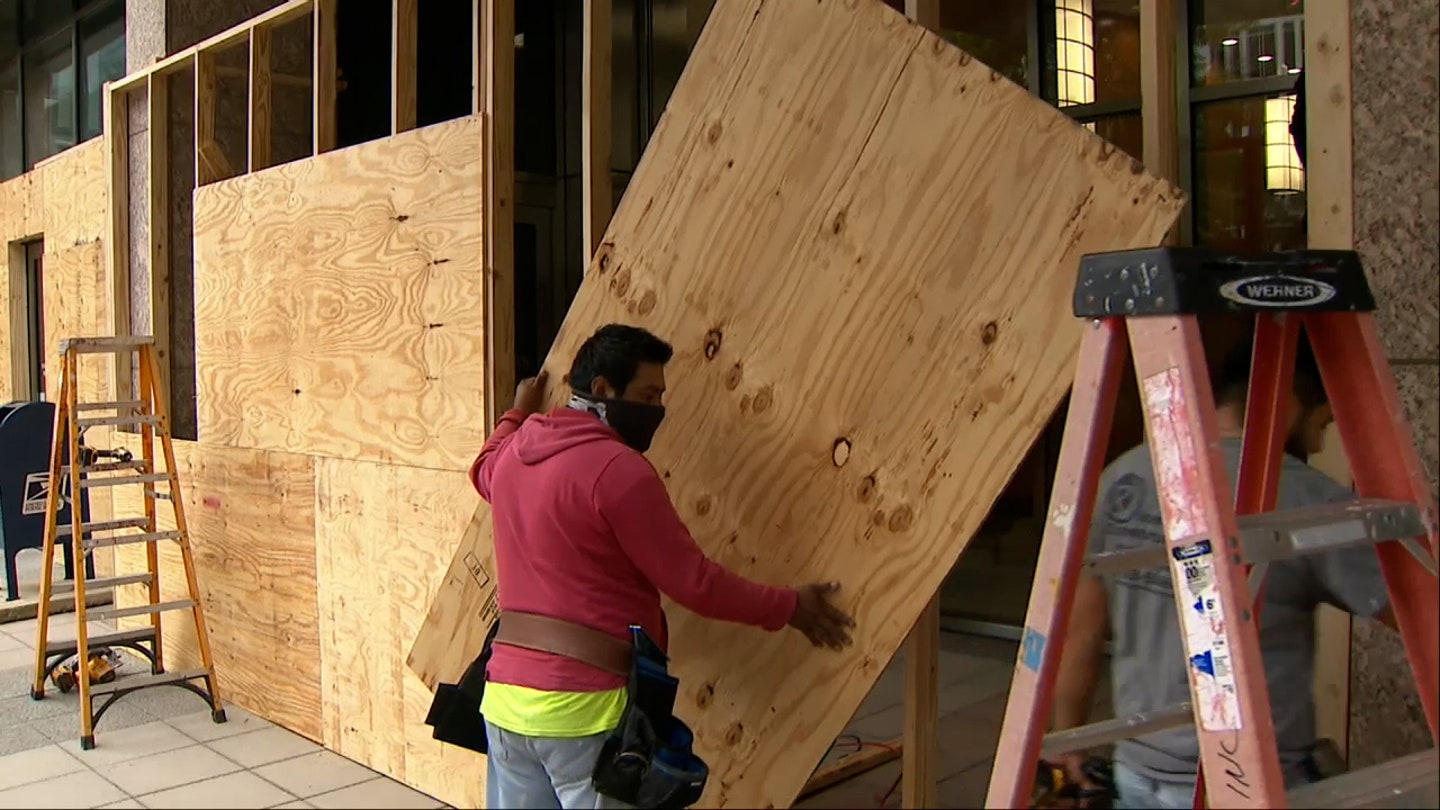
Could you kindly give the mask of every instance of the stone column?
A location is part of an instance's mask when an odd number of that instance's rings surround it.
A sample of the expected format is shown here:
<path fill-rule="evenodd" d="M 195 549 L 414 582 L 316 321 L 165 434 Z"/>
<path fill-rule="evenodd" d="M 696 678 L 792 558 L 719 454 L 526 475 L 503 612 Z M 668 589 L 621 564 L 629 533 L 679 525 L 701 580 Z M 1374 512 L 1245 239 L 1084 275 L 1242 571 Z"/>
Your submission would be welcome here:
<path fill-rule="evenodd" d="M 1435 44 L 1440 35 L 1440 7 L 1432 0 L 1352 0 L 1352 29 L 1354 235 L 1379 303 L 1378 323 L 1434 492 L 1440 453 L 1440 256 L 1440 103 L 1436 103 L 1440 61 Z M 1352 634 L 1349 747 L 1351 767 L 1363 767 L 1433 746 L 1400 641 L 1394 633 L 1371 622 L 1356 620 Z"/>

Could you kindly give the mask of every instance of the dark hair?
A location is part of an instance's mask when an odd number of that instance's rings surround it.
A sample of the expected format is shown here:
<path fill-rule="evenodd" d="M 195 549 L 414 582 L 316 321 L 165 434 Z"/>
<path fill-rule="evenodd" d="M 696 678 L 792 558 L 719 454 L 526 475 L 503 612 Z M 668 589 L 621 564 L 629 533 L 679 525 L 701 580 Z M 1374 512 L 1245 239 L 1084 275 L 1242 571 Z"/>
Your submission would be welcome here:
<path fill-rule="evenodd" d="M 1243 403 L 1247 396 L 1253 351 L 1253 340 L 1247 339 L 1237 346 L 1228 354 L 1213 383 L 1214 392 L 1218 403 Z M 1324 388 L 1317 361 L 1307 338 L 1302 332 L 1297 344 L 1293 390 L 1302 407 L 1310 410 L 1328 402 L 1328 397 Z"/>
<path fill-rule="evenodd" d="M 667 364 L 673 356 L 673 349 L 668 343 L 642 328 L 620 324 L 608 324 L 599 329 L 581 345 L 575 356 L 569 375 L 569 384 L 571 389 L 588 395 L 596 377 L 603 377 L 615 389 L 617 396 L 622 395 L 636 375 L 640 363 Z"/>

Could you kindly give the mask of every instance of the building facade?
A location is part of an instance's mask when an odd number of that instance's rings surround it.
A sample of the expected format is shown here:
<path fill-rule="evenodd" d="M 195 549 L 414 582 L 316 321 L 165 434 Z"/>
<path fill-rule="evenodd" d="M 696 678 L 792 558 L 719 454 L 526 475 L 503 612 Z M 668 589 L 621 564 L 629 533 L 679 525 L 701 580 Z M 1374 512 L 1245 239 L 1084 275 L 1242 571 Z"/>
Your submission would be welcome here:
<path fill-rule="evenodd" d="M 949 0 L 887 0 L 1177 183 L 1192 197 L 1174 238 L 1180 243 L 1237 251 L 1353 246 L 1361 252 L 1381 303 L 1380 326 L 1433 483 L 1440 453 L 1440 220 L 1436 42 L 1440 21 L 1431 0 L 1171 0 L 1020 0 L 1002 4 Z M 212 180 L 306 159 L 319 151 L 312 29 L 276 28 L 266 70 L 270 128 L 260 152 L 246 119 L 247 62 L 217 55 L 208 118 L 199 114 L 194 72 L 151 82 L 108 121 L 124 123 L 128 206 L 95 197 L 96 180 L 111 171 L 99 139 L 107 124 L 103 87 L 282 4 L 271 0 L 0 0 L 0 236 L 10 294 L 2 385 L 11 399 L 36 399 L 55 388 L 44 348 L 68 333 L 103 330 L 120 313 L 135 333 L 166 331 L 176 436 L 197 438 L 193 188 Z M 585 15 L 580 0 L 522 0 L 514 9 L 513 156 L 513 371 L 524 376 L 537 370 L 586 268 Z M 612 0 L 610 21 L 609 184 L 618 202 L 681 74 L 713 0 Z M 1056 420 L 955 572 L 944 600 L 951 620 L 961 626 L 1014 625 L 1023 612 L 1061 425 Z M 1397 641 L 1359 621 L 1344 656 L 1324 659 L 1343 670 L 1349 694 L 1348 731 L 1331 721 L 1327 731 L 1348 736 L 1354 765 L 1415 749 L 1428 737 Z M 327 150 L 393 137 L 391 0 L 337 0 L 334 124 Z M 412 128 L 469 116 L 478 84 L 471 0 L 424 0 L 417 14 Z M 1346 91 L 1310 120 L 1324 129 L 1302 164 L 1288 126 L 1320 38 L 1343 63 Z M 132 268 L 125 291 L 103 289 L 101 267 L 113 250 Z M 163 114 L 164 166 L 148 148 L 153 117 Z M 123 219 L 124 246 L 104 245 L 115 217 Z M 1117 443 L 1139 439 L 1133 416 L 1117 434 Z"/>

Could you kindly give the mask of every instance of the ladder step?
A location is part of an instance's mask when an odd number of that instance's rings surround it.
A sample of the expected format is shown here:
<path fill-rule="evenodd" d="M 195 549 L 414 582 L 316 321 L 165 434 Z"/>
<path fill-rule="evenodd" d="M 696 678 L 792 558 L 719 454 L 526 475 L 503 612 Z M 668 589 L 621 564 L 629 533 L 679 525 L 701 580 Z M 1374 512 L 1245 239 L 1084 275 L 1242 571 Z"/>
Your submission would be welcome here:
<path fill-rule="evenodd" d="M 85 479 L 81 481 L 81 489 L 109 486 L 116 486 L 134 484 L 169 482 L 171 477 L 168 473 L 143 473 L 145 474 Z"/>
<path fill-rule="evenodd" d="M 1093 747 L 1187 725 L 1193 723 L 1191 704 L 1187 701 L 1159 710 L 1141 713 L 1125 718 L 1117 718 L 1048 734 L 1043 738 L 1041 756 L 1050 757 L 1064 753 L 1084 750 Z"/>
<path fill-rule="evenodd" d="M 180 540 L 181 534 L 177 531 L 158 531 L 138 534 L 124 535 L 88 539 L 84 541 L 84 545 L 87 550 L 99 548 L 150 542 L 158 542 L 166 540 Z"/>
<path fill-rule="evenodd" d="M 97 410 L 136 410 L 143 407 L 144 403 L 140 400 L 129 400 L 125 401 L 97 402 L 76 403 L 75 410 L 78 412 Z"/>
<path fill-rule="evenodd" d="M 87 534 L 131 528 L 146 528 L 149 524 L 149 519 L 141 517 L 82 523 L 81 528 L 82 533 Z M 68 536 L 72 534 L 72 526 L 68 522 L 57 525 L 57 535 Z"/>
<path fill-rule="evenodd" d="M 104 608 L 87 611 L 92 621 L 102 621 L 119 618 L 143 615 L 152 615 L 174 610 L 191 609 L 195 604 L 194 600 L 189 599 L 173 600 L 173 601 L 119 608 Z"/>
<path fill-rule="evenodd" d="M 147 336 L 109 336 L 105 337 L 71 338 L 59 341 L 59 352 L 63 354 L 72 350 L 78 353 L 120 353 L 129 352 L 146 345 L 154 344 L 153 337 Z"/>
<path fill-rule="evenodd" d="M 150 467 L 144 460 L 135 460 L 126 462 L 115 462 L 80 467 L 82 474 L 91 474 L 130 470 L 146 471 Z M 70 475 L 71 465 L 63 465 L 62 470 L 62 475 Z"/>
<path fill-rule="evenodd" d="M 152 578 L 149 572 L 83 580 L 87 591 L 112 588 L 133 584 L 148 584 Z M 75 591 L 76 583 L 72 580 L 55 582 L 52 586 L 52 594 L 57 596 L 70 594 Z"/>
<path fill-rule="evenodd" d="M 1440 806 L 1440 753 L 1434 748 L 1384 763 L 1302 786 L 1288 792 L 1287 802 L 1290 808 L 1409 808 Z"/>
<path fill-rule="evenodd" d="M 211 671 L 204 669 L 199 669 L 148 675 L 140 675 L 121 677 L 107 684 L 91 684 L 91 695 L 101 695 L 119 692 L 127 692 L 150 687 L 176 683 L 209 676 Z"/>
<path fill-rule="evenodd" d="M 1250 564 L 1259 564 L 1299 556 L 1321 553 L 1344 547 L 1394 540 L 1410 540 L 1427 532 L 1420 511 L 1411 503 L 1374 499 L 1362 499 L 1238 517 L 1239 540 L 1245 561 Z M 1167 546 L 1155 544 L 1141 548 L 1096 554 L 1086 558 L 1086 570 L 1095 575 L 1114 574 L 1165 567 L 1168 559 Z"/>
<path fill-rule="evenodd" d="M 155 632 L 153 626 L 135 629 L 88 635 L 87 646 L 92 650 L 102 647 L 143 642 L 154 642 Z M 78 653 L 78 644 L 76 639 L 48 641 L 46 645 L 46 656 L 59 654 L 72 655 Z"/>
<path fill-rule="evenodd" d="M 76 421 L 80 429 L 102 426 L 135 425 L 160 425 L 160 419 L 159 415 L 135 413 L 137 414 L 111 416 L 78 418 Z"/>

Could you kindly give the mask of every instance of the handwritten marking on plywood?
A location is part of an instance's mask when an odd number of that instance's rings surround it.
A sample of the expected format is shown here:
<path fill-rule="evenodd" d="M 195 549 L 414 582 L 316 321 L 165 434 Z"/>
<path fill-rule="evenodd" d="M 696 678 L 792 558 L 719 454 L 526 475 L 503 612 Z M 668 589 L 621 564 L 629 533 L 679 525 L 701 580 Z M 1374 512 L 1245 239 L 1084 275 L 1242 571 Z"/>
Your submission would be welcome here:
<path fill-rule="evenodd" d="M 668 419 L 650 455 L 698 542 L 718 560 L 754 578 L 784 584 L 839 579 L 842 602 L 859 620 L 856 646 L 843 654 L 815 651 L 794 631 L 768 635 L 671 609 L 674 664 L 683 681 L 678 711 L 693 726 L 712 771 L 705 806 L 788 805 L 894 653 L 1069 387 L 1081 326 L 1069 312 L 1074 279 L 1083 253 L 1157 244 L 1184 203 L 1178 191 L 1057 111 L 879 3 L 787 3 L 719 0 L 545 364 L 558 384 L 580 342 L 604 322 L 643 324 L 674 343 Z M 466 566 L 489 555 L 489 514 L 478 511 L 409 659 L 428 684 L 456 678 L 477 650 L 487 625 L 479 617 L 490 591 Z"/>
<path fill-rule="evenodd" d="M 481 806 L 484 793 L 483 760 L 473 753 L 436 742 L 424 722 L 431 700 L 430 691 L 405 664 L 405 657 L 473 510 L 475 493 L 464 472 L 430 470 L 339 459 L 317 460 L 317 532 L 315 541 L 321 633 L 320 661 L 325 745 L 332 750 L 457 806 Z"/>
<path fill-rule="evenodd" d="M 180 481 L 215 662 L 221 683 L 222 698 L 317 741 L 321 739 L 320 652 L 316 594 L 314 459 L 301 455 L 212 446 L 176 440 L 174 445 Z M 189 612 L 173 612 L 162 615 L 167 669 L 198 667 L 198 649 Z M 178 545 L 168 541 L 160 544 L 162 599 L 184 598 L 186 586 Z M 115 512 L 123 517 L 144 515 L 140 487 L 116 487 Z M 117 547 L 117 566 L 123 572 L 144 571 L 146 561 L 143 543 Z M 117 594 L 117 603 L 124 606 L 148 602 L 144 588 L 128 585 Z M 168 501 L 157 502 L 160 530 L 174 530 L 174 517 Z M 138 617 L 120 621 L 127 626 L 144 626 L 150 618 Z M 138 439 L 129 436 L 132 451 L 139 457 Z"/>
<path fill-rule="evenodd" d="M 196 340 L 199 432 L 207 443 L 459 470 L 483 441 L 484 315 L 482 308 L 481 125 L 478 116 L 444 123 L 208 186 L 195 192 L 196 276 Z"/>

